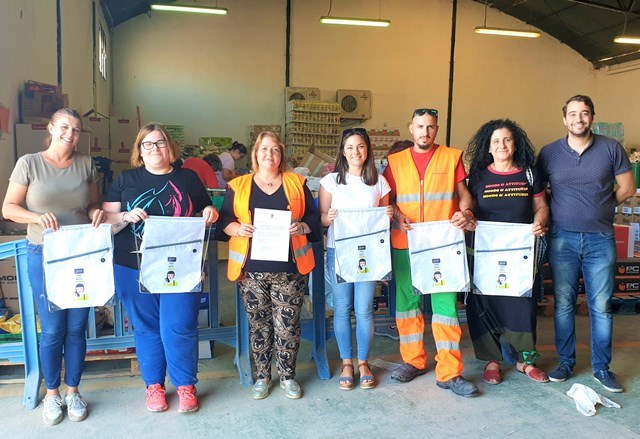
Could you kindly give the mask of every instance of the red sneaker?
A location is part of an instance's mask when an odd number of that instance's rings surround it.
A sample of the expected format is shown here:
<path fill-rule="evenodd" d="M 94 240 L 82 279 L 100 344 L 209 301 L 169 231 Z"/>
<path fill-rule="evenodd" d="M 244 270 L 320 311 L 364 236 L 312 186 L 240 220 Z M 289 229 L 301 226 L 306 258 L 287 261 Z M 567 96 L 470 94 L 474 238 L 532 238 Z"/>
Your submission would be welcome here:
<path fill-rule="evenodd" d="M 198 402 L 196 396 L 196 388 L 192 384 L 187 386 L 180 386 L 177 388 L 177 392 L 179 399 L 179 407 L 178 411 L 182 413 L 189 412 L 197 411 L 199 407 Z"/>
<path fill-rule="evenodd" d="M 152 412 L 159 412 L 166 411 L 168 407 L 166 400 L 166 395 L 164 386 L 160 384 L 153 384 L 148 386 L 146 390 L 147 399 L 146 404 L 147 409 Z"/>

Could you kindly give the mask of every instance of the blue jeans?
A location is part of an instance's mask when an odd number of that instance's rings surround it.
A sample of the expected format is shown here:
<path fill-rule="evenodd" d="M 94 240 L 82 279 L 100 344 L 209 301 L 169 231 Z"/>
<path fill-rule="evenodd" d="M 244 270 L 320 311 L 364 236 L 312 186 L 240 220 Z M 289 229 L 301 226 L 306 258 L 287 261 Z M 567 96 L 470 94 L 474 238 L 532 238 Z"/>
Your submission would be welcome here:
<path fill-rule="evenodd" d="M 593 371 L 608 370 L 611 359 L 613 317 L 611 312 L 610 301 L 614 291 L 616 254 L 614 233 L 590 233 L 570 232 L 552 226 L 549 235 L 550 240 L 549 257 L 553 280 L 555 303 L 555 341 L 560 363 L 567 363 L 573 367 L 576 363 L 575 346 L 575 308 L 578 291 L 578 282 L 582 271 L 590 317 L 591 331 L 591 363 Z"/>
<path fill-rule="evenodd" d="M 138 282 L 140 271 L 115 264 L 114 269 L 116 292 L 123 303 L 133 326 L 135 346 L 143 380 L 147 386 L 154 384 L 164 384 L 167 370 L 172 383 L 177 387 L 196 384 L 197 380 L 198 340 L 197 318 L 199 312 L 201 293 L 166 293 L 160 294 L 140 293 Z"/>
<path fill-rule="evenodd" d="M 59 388 L 61 381 L 62 358 L 64 354 L 65 372 L 65 384 L 70 387 L 77 387 L 81 380 L 86 352 L 86 329 L 89 312 L 89 308 L 80 308 L 61 310 L 50 310 L 44 286 L 44 276 L 42 250 L 42 245 L 27 244 L 27 255 L 28 277 L 36 303 L 41 325 L 40 360 L 45 382 L 47 389 L 54 390 Z"/>
<path fill-rule="evenodd" d="M 352 359 L 352 338 L 351 313 L 355 304 L 356 326 L 357 354 L 359 361 L 368 361 L 374 333 L 373 308 L 373 300 L 376 281 L 351 283 L 337 283 L 335 275 L 335 248 L 327 248 L 327 270 L 332 282 L 334 313 L 334 330 L 340 353 L 341 359 Z"/>

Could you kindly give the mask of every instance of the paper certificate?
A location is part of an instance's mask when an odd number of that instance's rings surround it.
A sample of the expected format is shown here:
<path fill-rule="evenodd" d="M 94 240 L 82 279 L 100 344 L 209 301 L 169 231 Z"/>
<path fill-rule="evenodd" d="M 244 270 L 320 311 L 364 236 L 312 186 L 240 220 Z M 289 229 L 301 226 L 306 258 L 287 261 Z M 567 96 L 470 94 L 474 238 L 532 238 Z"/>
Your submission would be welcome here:
<path fill-rule="evenodd" d="M 254 230 L 251 245 L 251 259 L 258 260 L 286 262 L 289 260 L 290 236 L 289 230 L 291 223 L 291 211 L 255 208 L 253 222 Z"/>

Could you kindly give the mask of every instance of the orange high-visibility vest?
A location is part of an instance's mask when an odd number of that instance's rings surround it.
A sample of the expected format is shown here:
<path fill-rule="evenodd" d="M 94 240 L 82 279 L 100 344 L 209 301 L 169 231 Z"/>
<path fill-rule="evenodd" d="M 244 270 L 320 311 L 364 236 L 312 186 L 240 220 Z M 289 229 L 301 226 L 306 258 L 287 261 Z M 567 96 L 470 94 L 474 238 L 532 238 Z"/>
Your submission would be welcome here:
<path fill-rule="evenodd" d="M 413 222 L 419 222 L 447 220 L 459 209 L 456 189 L 455 171 L 463 151 L 440 145 L 435 151 L 428 165 L 424 176 L 419 175 L 409 149 L 389 156 L 388 161 L 396 186 L 396 204 L 401 212 Z M 394 220 L 391 231 L 391 237 L 392 247 L 396 249 L 408 249 L 408 244 L 407 234 L 399 228 L 398 223 Z"/>
<path fill-rule="evenodd" d="M 305 211 L 304 177 L 286 171 L 282 176 L 284 191 L 289 204 L 288 208 L 292 213 L 292 221 L 301 221 Z M 234 191 L 234 212 L 240 223 L 251 223 L 251 214 L 249 208 L 252 180 L 253 175 L 245 175 L 232 180 L 229 185 Z M 232 282 L 238 279 L 246 262 L 249 248 L 249 238 L 233 236 L 229 241 L 228 278 Z M 293 251 L 293 258 L 300 274 L 308 274 L 315 266 L 315 260 L 311 245 L 307 240 L 306 235 L 291 236 L 291 244 Z"/>

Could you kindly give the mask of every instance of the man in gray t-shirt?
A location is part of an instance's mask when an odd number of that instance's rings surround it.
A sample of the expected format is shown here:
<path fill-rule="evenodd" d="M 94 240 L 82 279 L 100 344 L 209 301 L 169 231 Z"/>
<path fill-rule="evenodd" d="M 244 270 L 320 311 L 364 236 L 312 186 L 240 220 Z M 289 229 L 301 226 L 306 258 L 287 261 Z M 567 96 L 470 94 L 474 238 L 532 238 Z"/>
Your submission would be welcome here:
<path fill-rule="evenodd" d="M 575 311 L 580 273 L 583 275 L 591 324 L 591 363 L 595 379 L 611 392 L 622 392 L 623 388 L 609 369 L 611 360 L 612 318 L 610 303 L 614 288 L 616 253 L 613 225 L 614 207 L 633 195 L 637 189 L 629 160 L 622 146 L 616 140 L 591 133 L 591 128 L 595 114 L 593 102 L 588 96 L 578 95 L 569 99 L 563 108 L 563 120 L 568 135 L 544 147 L 538 158 L 538 169 L 540 177 L 549 183 L 551 191 L 551 227 L 548 234 L 549 244 L 549 258 L 553 280 L 555 303 L 555 343 L 559 358 L 559 366 L 548 374 L 552 382 L 564 382 L 572 373 L 576 363 L 575 346 Z"/>

